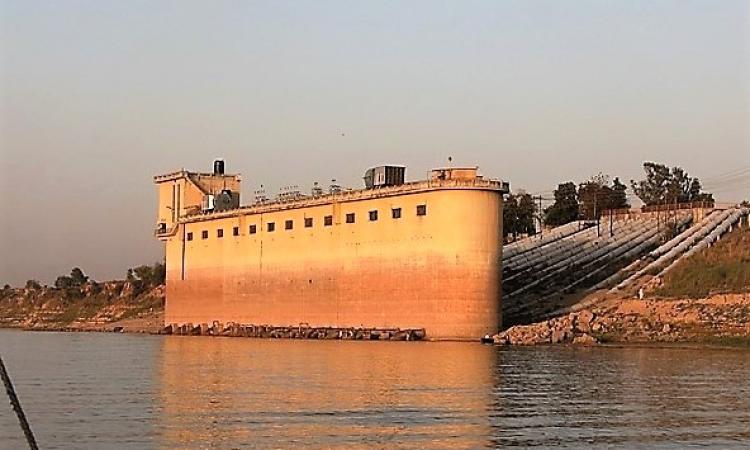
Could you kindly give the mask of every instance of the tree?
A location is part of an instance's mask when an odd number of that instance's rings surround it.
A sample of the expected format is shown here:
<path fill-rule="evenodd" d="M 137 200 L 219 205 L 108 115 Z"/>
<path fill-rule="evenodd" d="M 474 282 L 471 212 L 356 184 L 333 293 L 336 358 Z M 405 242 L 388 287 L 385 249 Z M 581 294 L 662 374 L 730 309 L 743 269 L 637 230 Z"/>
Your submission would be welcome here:
<path fill-rule="evenodd" d="M 699 201 L 713 201 L 713 196 L 709 193 L 702 192 L 702 186 L 698 178 L 690 177 L 685 170 L 677 166 L 670 169 L 664 164 L 649 162 L 644 162 L 643 167 L 647 177 L 639 181 L 631 180 L 631 185 L 635 194 L 641 199 L 646 206 Z"/>
<path fill-rule="evenodd" d="M 613 209 L 629 208 L 626 193 L 626 187 L 620 182 L 618 178 L 614 179 L 611 186 L 609 184 L 609 176 L 599 173 L 587 181 L 580 184 L 578 190 L 578 198 L 582 214 L 585 219 L 590 220 L 598 219 L 604 210 Z"/>
<path fill-rule="evenodd" d="M 577 195 L 576 185 L 572 181 L 560 184 L 554 192 L 555 202 L 545 210 L 545 215 L 544 220 L 545 224 L 552 226 L 557 226 L 565 224 L 578 219 L 579 215 L 579 205 Z"/>
<path fill-rule="evenodd" d="M 515 238 L 520 234 L 532 235 L 536 233 L 536 228 L 534 222 L 534 215 L 536 211 L 536 206 L 530 194 L 523 192 L 518 192 L 520 193 L 507 195 L 503 207 L 503 233 L 504 237 L 511 235 Z"/>
<path fill-rule="evenodd" d="M 507 195 L 503 203 L 503 236 L 504 238 L 510 235 L 517 236 L 518 230 L 517 224 L 518 206 L 518 202 L 516 196 L 512 193 Z"/>
<path fill-rule="evenodd" d="M 55 281 L 54 286 L 59 289 L 65 289 L 65 290 L 73 288 L 75 286 L 73 281 L 71 277 L 63 275 L 57 277 Z"/>
<path fill-rule="evenodd" d="M 627 188 L 619 179 L 618 177 L 615 177 L 612 184 L 611 189 L 610 205 L 610 209 L 619 209 L 630 208 L 630 205 L 627 199 L 627 193 L 626 195 Z"/>
<path fill-rule="evenodd" d="M 89 281 L 89 277 L 85 275 L 81 269 L 76 267 L 71 270 L 70 276 L 66 276 L 64 275 L 57 277 L 54 284 L 56 288 L 61 289 L 67 290 L 71 291 L 77 288 L 79 288 L 84 284 Z"/>
<path fill-rule="evenodd" d="M 531 195 L 527 193 L 521 193 L 518 205 L 519 212 L 518 217 L 518 227 L 520 232 L 527 235 L 531 235 L 536 234 L 536 228 L 534 218 L 537 208 Z"/>
<path fill-rule="evenodd" d="M 80 286 L 86 283 L 89 279 L 89 277 L 85 275 L 81 269 L 76 267 L 71 270 L 70 277 L 75 285 Z"/>
<path fill-rule="evenodd" d="M 152 266 L 144 265 L 138 266 L 134 268 L 128 269 L 126 276 L 126 280 L 136 286 L 137 290 L 141 290 L 149 287 L 153 287 L 164 283 L 166 274 L 166 267 L 164 263 L 156 262 Z"/>
<path fill-rule="evenodd" d="M 25 287 L 26 289 L 35 290 L 41 289 L 41 285 L 37 280 L 31 279 L 26 281 Z"/>

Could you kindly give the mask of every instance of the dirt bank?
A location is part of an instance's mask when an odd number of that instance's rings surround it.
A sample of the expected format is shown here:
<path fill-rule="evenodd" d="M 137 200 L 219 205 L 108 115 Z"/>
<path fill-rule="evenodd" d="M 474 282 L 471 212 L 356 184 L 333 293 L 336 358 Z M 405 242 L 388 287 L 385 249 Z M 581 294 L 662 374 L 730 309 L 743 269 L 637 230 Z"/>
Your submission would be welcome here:
<path fill-rule="evenodd" d="M 4 289 L 0 292 L 0 327 L 9 327 L 38 330 L 155 332 L 163 327 L 164 285 L 153 286 L 142 283 L 116 280 L 98 283 L 90 282 L 74 288 L 63 289 L 48 287 L 16 288 Z"/>
<path fill-rule="evenodd" d="M 589 308 L 560 317 L 532 324 L 513 327 L 494 336 L 496 344 L 527 345 L 570 343 L 590 344 L 601 343 L 665 343 L 684 342 L 726 345 L 750 345 L 750 293 L 715 295 L 699 299 L 680 299 L 658 298 L 653 299 L 609 298 Z"/>

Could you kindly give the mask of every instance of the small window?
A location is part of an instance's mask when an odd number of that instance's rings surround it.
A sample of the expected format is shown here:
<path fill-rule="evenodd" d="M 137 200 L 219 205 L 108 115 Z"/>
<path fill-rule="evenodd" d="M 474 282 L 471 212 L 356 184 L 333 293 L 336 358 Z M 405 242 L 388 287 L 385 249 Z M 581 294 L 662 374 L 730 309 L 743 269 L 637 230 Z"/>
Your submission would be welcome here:
<path fill-rule="evenodd" d="M 223 234 L 223 229 L 217 229 L 217 237 L 219 238 L 223 238 L 224 232 Z"/>
<path fill-rule="evenodd" d="M 186 237 L 187 241 L 192 241 L 193 239 L 193 234 L 192 232 L 188 232 Z"/>
<path fill-rule="evenodd" d="M 355 223 L 355 214 L 353 213 L 347 213 L 346 216 L 346 223 Z"/>
<path fill-rule="evenodd" d="M 326 216 L 324 216 L 324 226 L 331 226 L 333 222 L 333 217 L 330 215 Z"/>
<path fill-rule="evenodd" d="M 285 229 L 288 230 L 292 230 L 293 228 L 293 221 L 291 220 L 286 220 L 285 223 Z"/>
<path fill-rule="evenodd" d="M 425 216 L 427 213 L 427 206 L 425 205 L 418 205 L 416 209 L 417 216 Z"/>
<path fill-rule="evenodd" d="M 307 228 L 311 228 L 313 225 L 313 218 L 305 218 L 304 221 L 304 226 Z"/>
<path fill-rule="evenodd" d="M 249 234 L 256 234 L 257 230 L 257 226 L 255 225 L 250 225 L 249 228 Z"/>
<path fill-rule="evenodd" d="M 207 239 L 208 237 L 208 232 L 207 230 L 203 230 L 201 234 L 202 239 Z"/>
<path fill-rule="evenodd" d="M 376 210 L 372 210 L 374 211 L 369 211 L 369 220 L 372 221 L 377 221 L 378 219 L 378 211 Z"/>
<path fill-rule="evenodd" d="M 393 219 L 397 219 L 401 218 L 401 208 L 393 208 L 392 211 L 392 217 Z"/>
<path fill-rule="evenodd" d="M 273 222 L 269 222 L 267 225 L 267 231 L 269 232 L 273 232 L 275 229 L 275 223 Z"/>
<path fill-rule="evenodd" d="M 233 227 L 233 236 L 239 236 L 239 227 Z"/>

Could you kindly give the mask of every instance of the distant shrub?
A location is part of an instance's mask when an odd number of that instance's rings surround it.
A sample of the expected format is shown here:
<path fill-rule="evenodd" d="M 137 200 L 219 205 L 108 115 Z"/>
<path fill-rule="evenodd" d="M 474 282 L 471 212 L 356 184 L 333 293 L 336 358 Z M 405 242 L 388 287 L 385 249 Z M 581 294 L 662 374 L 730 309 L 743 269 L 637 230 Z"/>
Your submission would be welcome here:
<path fill-rule="evenodd" d="M 150 288 L 163 284 L 165 280 L 166 269 L 165 264 L 157 262 L 150 266 L 146 265 L 142 265 L 134 268 L 128 269 L 126 277 L 127 281 L 133 284 L 134 288 L 134 295 L 138 295 Z"/>
<path fill-rule="evenodd" d="M 59 276 L 55 281 L 55 287 L 59 289 L 65 289 L 80 288 L 84 284 L 89 281 L 89 277 L 85 275 L 81 269 L 76 267 L 71 270 L 70 276 Z"/>

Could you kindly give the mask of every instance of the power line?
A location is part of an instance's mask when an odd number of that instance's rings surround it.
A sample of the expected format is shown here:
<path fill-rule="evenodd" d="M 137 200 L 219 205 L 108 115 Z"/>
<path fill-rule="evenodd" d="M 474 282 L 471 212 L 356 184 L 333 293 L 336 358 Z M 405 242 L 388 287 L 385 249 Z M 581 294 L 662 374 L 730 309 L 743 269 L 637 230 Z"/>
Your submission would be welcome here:
<path fill-rule="evenodd" d="M 724 179 L 725 178 L 731 178 L 735 177 L 740 176 L 746 173 L 750 173 L 750 166 L 742 167 L 730 170 L 730 171 L 703 178 L 703 181 L 710 182 Z"/>

